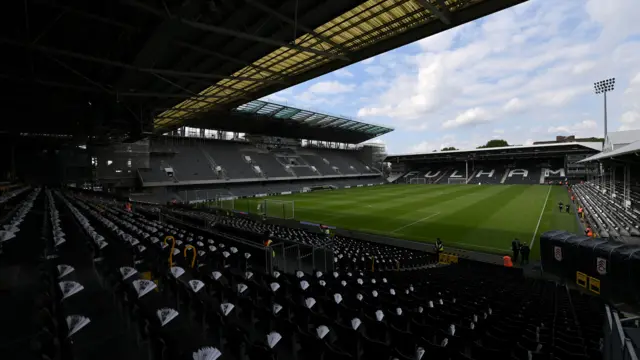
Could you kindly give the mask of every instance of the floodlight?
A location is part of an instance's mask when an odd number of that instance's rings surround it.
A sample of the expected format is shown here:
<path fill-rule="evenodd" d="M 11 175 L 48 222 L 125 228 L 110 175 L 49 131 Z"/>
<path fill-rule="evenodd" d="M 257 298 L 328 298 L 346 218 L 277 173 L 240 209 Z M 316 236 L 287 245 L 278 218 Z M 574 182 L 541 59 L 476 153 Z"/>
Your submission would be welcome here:
<path fill-rule="evenodd" d="M 594 83 L 594 90 L 595 94 L 603 94 L 604 100 L 604 135 L 606 140 L 607 134 L 607 100 L 606 96 L 607 92 L 613 91 L 615 86 L 615 78 L 611 78 L 603 80 Z"/>
<path fill-rule="evenodd" d="M 594 90 L 596 94 L 604 93 L 609 92 L 614 90 L 615 84 L 615 78 L 609 78 L 611 79 L 602 80 L 594 83 Z"/>

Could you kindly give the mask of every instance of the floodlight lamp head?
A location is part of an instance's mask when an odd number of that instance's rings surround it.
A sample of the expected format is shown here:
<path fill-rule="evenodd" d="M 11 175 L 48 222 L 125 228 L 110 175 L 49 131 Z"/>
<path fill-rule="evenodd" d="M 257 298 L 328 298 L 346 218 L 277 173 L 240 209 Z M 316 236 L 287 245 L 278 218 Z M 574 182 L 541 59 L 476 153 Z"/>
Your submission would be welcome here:
<path fill-rule="evenodd" d="M 609 78 L 611 79 L 602 80 L 594 83 L 594 90 L 596 94 L 598 94 L 613 91 L 615 86 L 615 78 Z"/>

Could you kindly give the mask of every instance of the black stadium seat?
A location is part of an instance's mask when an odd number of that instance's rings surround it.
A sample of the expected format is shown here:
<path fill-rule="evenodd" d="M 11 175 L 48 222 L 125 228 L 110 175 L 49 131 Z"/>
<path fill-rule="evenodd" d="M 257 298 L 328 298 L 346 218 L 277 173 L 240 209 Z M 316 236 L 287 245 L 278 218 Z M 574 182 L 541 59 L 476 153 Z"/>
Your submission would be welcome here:
<path fill-rule="evenodd" d="M 16 335 L 5 332 L 1 344 L 3 353 L 19 359 L 257 359 L 381 359 L 595 359 L 599 354 L 602 320 L 602 302 L 542 280 L 523 278 L 522 273 L 497 267 L 436 264 L 429 254 L 339 237 L 330 242 L 320 235 L 232 218 L 215 219 L 226 226 L 259 234 L 267 229 L 289 241 L 329 246 L 337 260 L 332 271 L 307 271 L 264 268 L 259 256 L 244 256 L 252 247 L 220 232 L 214 234 L 183 223 L 165 223 L 143 210 L 130 213 L 114 203 L 46 190 L 21 197 L 23 204 L 11 225 L 20 228 L 12 238 L 3 242 L 3 259 L 30 246 L 50 258 L 33 272 L 34 291 L 26 292 L 35 301 L 2 304 L 31 315 L 34 326 L 16 326 Z M 27 269 L 40 255 L 26 256 L 12 258 Z M 363 256 L 372 256 L 381 263 L 373 273 Z M 29 234 L 37 228 L 44 229 L 42 238 Z M 164 245 L 166 236 L 173 236 L 176 240 Z M 191 246 L 198 255 L 193 263 Z M 19 323 L 7 313 L 9 321 Z"/>

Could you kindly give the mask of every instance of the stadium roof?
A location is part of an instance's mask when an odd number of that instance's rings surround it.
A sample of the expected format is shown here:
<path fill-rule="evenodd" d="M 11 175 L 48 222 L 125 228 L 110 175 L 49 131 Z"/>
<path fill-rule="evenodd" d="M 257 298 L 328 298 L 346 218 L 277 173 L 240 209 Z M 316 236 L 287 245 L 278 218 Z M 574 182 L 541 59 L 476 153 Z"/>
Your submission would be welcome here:
<path fill-rule="evenodd" d="M 191 123 L 195 127 L 246 133 L 260 135 L 333 142 L 355 144 L 361 143 L 386 133 L 393 131 L 393 128 L 361 122 L 341 116 L 325 114 L 309 110 L 300 109 L 270 102 L 255 100 L 234 109 L 230 112 L 220 112 L 218 116 L 205 119 L 198 119 Z"/>
<path fill-rule="evenodd" d="M 636 141 L 640 140 L 640 130 L 627 130 L 625 131 L 621 131 L 609 132 L 606 137 L 605 142 L 604 151 L 608 151 L 615 150 L 619 148 L 627 145 Z"/>
<path fill-rule="evenodd" d="M 9 96 L 3 96 L 0 106 L 16 120 L 2 122 L 1 131 L 82 134 L 111 136 L 117 132 L 142 134 L 153 131 L 160 133 L 185 125 L 202 124 L 246 103 L 351 64 L 525 1 L 521 0 L 264 0 L 166 0 L 159 2 L 136 0 L 109 1 L 109 7 L 98 1 L 48 1 L 26 0 L 22 2 L 9 2 L 3 9 L 7 31 L 0 35 L 0 44 L 4 47 L 0 77 L 11 90 Z"/>
<path fill-rule="evenodd" d="M 274 118 L 298 122 L 312 127 L 340 129 L 360 132 L 368 135 L 372 138 L 391 132 L 393 128 L 361 122 L 344 117 L 324 114 L 269 102 L 256 100 L 233 109 L 234 111 L 251 114 L 257 114 L 274 117 Z"/>
<path fill-rule="evenodd" d="M 611 160 L 615 158 L 618 158 L 629 155 L 635 155 L 636 153 L 640 154 L 640 140 L 638 140 L 612 151 L 604 152 L 595 155 L 578 162 L 588 162 L 602 160 Z"/>
<path fill-rule="evenodd" d="M 499 147 L 464 150 L 441 151 L 422 153 L 397 154 L 389 155 L 385 160 L 389 162 L 405 160 L 422 160 L 429 161 L 433 160 L 446 161 L 450 160 L 453 161 L 466 158 L 509 158 L 515 156 L 529 156 L 559 154 L 565 154 L 569 152 L 592 152 L 601 151 L 603 145 L 598 142 L 571 142 L 569 143 L 562 143 L 516 146 Z"/>

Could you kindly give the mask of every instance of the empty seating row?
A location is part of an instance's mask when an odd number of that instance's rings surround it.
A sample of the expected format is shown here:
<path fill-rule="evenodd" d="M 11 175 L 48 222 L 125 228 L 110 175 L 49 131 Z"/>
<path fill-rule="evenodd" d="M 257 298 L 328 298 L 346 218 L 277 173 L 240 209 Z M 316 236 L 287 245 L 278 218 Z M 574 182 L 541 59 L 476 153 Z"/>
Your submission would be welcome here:
<path fill-rule="evenodd" d="M 338 266 L 335 271 L 324 273 L 316 270 L 287 272 L 265 266 L 265 258 L 255 255 L 259 249 L 216 231 L 210 232 L 181 223 L 160 221 L 154 212 L 125 210 L 122 204 L 58 192 L 46 197 L 35 195 L 35 206 L 48 209 L 44 217 L 41 212 L 27 212 L 24 223 L 47 232 L 52 257 L 47 261 L 56 278 L 74 283 L 60 288 L 50 303 L 54 316 L 42 316 L 46 328 L 58 329 L 33 348 L 48 358 L 66 358 L 227 359 L 247 360 L 280 359 L 380 359 L 594 359 L 598 358 L 602 324 L 602 304 L 598 299 L 572 292 L 552 282 L 524 278 L 518 270 L 469 264 L 441 265 L 428 261 L 417 267 L 411 261 L 423 253 L 342 238 L 330 239 L 317 234 L 272 227 L 262 228 L 257 223 L 216 220 L 250 232 L 271 231 L 292 240 L 332 247 Z M 370 268 L 365 256 L 396 263 L 407 260 L 392 270 L 382 267 Z M 76 315 L 65 325 L 49 325 L 56 317 Z M 30 245 L 42 242 L 40 237 L 30 236 Z M 32 226 L 45 220 L 45 226 Z"/>
<path fill-rule="evenodd" d="M 162 182 L 171 181 L 176 182 L 218 180 L 267 178 L 339 175 L 378 174 L 378 171 L 362 163 L 353 151 L 312 149 L 306 149 L 302 151 L 305 155 L 297 155 L 294 149 L 290 149 L 292 153 L 288 155 L 281 153 L 283 149 L 277 149 L 273 152 L 257 149 L 249 143 L 233 141 L 212 141 L 194 142 L 160 138 L 153 141 L 148 168 L 140 168 L 140 174 L 144 182 Z M 296 164 L 290 164 L 286 161 L 291 158 L 297 159 Z M 315 166 L 315 171 L 309 166 Z"/>
<path fill-rule="evenodd" d="M 583 204 L 586 216 L 592 220 L 591 225 L 602 237 L 619 236 L 640 236 L 640 219 L 636 213 L 626 210 L 625 207 L 600 191 L 594 184 L 587 182 L 588 183 L 574 185 L 572 189 L 581 204 Z"/>

